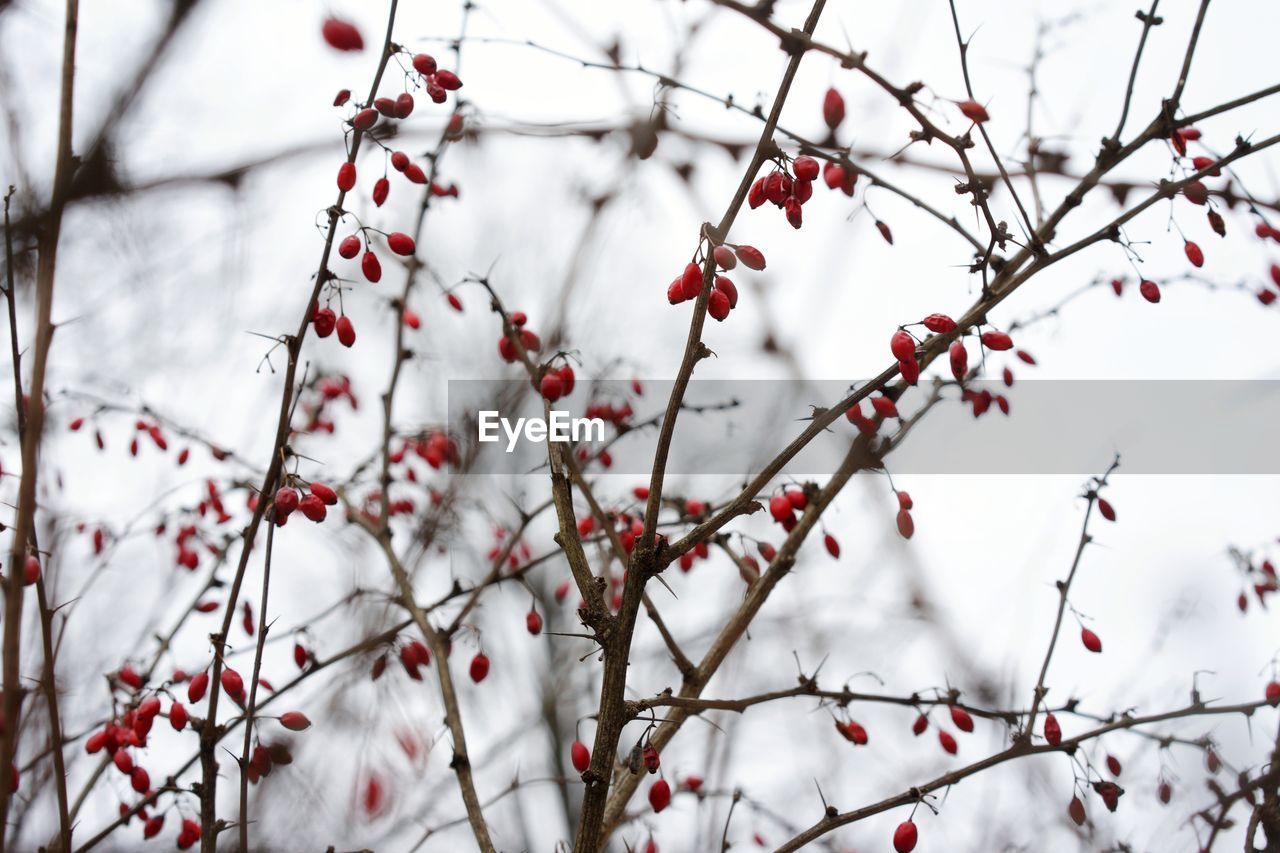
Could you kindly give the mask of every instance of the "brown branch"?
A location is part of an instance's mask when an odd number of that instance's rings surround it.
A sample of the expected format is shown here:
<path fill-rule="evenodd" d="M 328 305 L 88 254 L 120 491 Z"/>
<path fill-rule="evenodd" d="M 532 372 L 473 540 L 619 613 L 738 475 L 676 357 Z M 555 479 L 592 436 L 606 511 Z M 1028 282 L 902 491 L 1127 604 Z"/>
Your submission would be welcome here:
<path fill-rule="evenodd" d="M 930 781 L 878 802 L 849 812 L 829 814 L 809 828 L 778 847 L 776 853 L 789 853 L 800 849 L 834 829 L 898 807 L 913 804 L 925 795 L 954 784 L 979 772 L 1015 759 L 1058 752 L 1071 753 L 1082 744 L 1108 733 L 1168 720 L 1189 717 L 1241 714 L 1247 717 L 1266 705 L 1265 699 L 1253 702 L 1215 707 L 1211 707 L 1199 702 L 1177 710 L 1138 717 L 1124 717 L 1071 738 L 1065 738 L 1057 745 L 1047 744 L 1036 746 L 1021 742 L 967 766 L 944 774 Z"/>
<path fill-rule="evenodd" d="M 707 250 L 703 270 L 703 286 L 695 302 L 684 354 L 667 406 L 656 447 L 645 514 L 644 531 L 636 545 L 623 589 L 621 606 L 611 635 L 604 637 L 604 666 L 591 764 L 584 776 L 586 786 L 574 846 L 581 853 L 594 853 L 606 841 L 606 810 L 612 766 L 625 720 L 625 688 L 633 631 L 646 580 L 661 569 L 655 538 L 667 458 L 684 395 L 695 366 L 705 352 L 701 337 L 715 265 L 712 253 Z M 795 45 L 754 153 L 733 198 L 717 226 L 703 228 L 715 245 L 724 241 L 760 167 L 776 148 L 773 137 L 782 109 L 806 50 Z M 802 32 L 807 38 L 813 34 L 826 0 L 814 0 Z"/>
<path fill-rule="evenodd" d="M 252 738 L 256 722 L 257 700 L 263 652 L 270 626 L 268 618 L 268 601 L 275 525 L 269 525 L 267 532 L 259 612 L 258 634 L 253 663 L 249 697 L 244 716 L 244 735 L 240 764 L 238 829 L 239 833 L 239 850 L 243 853 L 249 853 L 249 828 L 250 822 L 248 796 Z"/>
<path fill-rule="evenodd" d="M 3 706 L 5 725 L 0 740 L 0 766 L 5 774 L 14 762 L 23 697 L 20 648 L 22 629 L 23 573 L 28 551 L 29 534 L 34 528 L 39 452 L 44 424 L 44 383 L 54 328 L 51 318 L 57 254 L 64 208 L 73 176 L 72 139 L 74 81 L 79 0 L 66 0 L 58 134 L 49 218 L 40 233 L 36 285 L 35 334 L 31 379 L 22 445 L 22 467 L 17 514 L 5 586 L 3 665 Z M 0 853 L 5 850 L 11 794 L 8 775 L 0 783 Z M 65 781 L 61 781 L 59 800 L 63 832 L 67 834 Z"/>
<path fill-rule="evenodd" d="M 1066 579 L 1057 583 L 1059 604 L 1050 639 L 1033 692 L 1031 708 L 1020 736 L 1022 740 L 1030 742 L 1039 706 L 1047 692 L 1045 680 L 1067 608 L 1069 592 L 1086 548 L 1093 540 L 1088 531 L 1092 512 L 1099 498 L 1098 489 L 1105 486 L 1110 475 L 1119 467 L 1120 462 L 1118 454 L 1109 468 L 1087 491 L 1085 496 L 1087 502 L 1081 526 L 1081 531 L 1074 557 Z"/>

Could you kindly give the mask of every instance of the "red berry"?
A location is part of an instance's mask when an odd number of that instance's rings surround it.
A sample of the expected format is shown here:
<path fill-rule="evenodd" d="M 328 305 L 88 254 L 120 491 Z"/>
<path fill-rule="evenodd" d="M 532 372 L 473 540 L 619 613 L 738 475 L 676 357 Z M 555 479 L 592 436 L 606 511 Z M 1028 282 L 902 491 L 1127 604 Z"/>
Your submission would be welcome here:
<path fill-rule="evenodd" d="M 351 347 L 355 342 L 356 338 L 356 334 L 353 323 L 348 316 L 344 315 L 337 319 L 336 329 L 338 340 L 345 347 Z"/>
<path fill-rule="evenodd" d="M 883 396 L 878 396 L 871 399 L 871 405 L 878 415 L 884 418 L 898 418 L 899 414 L 894 401 L 887 397 Z"/>
<path fill-rule="evenodd" d="M 279 719 L 280 724 L 289 730 L 297 732 L 306 730 L 311 726 L 311 722 L 305 714 L 299 711 L 290 711 L 281 715 Z"/>
<path fill-rule="evenodd" d="M 921 323 L 930 331 L 939 334 L 946 334 L 954 331 L 957 327 L 957 323 L 947 315 L 938 313 L 926 316 Z"/>
<path fill-rule="evenodd" d="M 1275 706 L 1280 705 L 1280 682 L 1272 680 L 1266 685 L 1265 692 L 1265 696 L 1266 700 L 1270 705 Z"/>
<path fill-rule="evenodd" d="M 1060 744 L 1062 736 L 1061 728 L 1055 716 L 1050 712 L 1045 718 L 1043 728 L 1044 736 L 1047 742 L 1052 746 L 1056 746 Z"/>
<path fill-rule="evenodd" d="M 338 252 L 341 257 L 345 259 L 352 259 L 357 255 L 362 247 L 362 243 L 359 237 L 353 234 L 345 238 L 339 243 Z"/>
<path fill-rule="evenodd" d="M 343 192 L 349 191 L 355 186 L 357 174 L 355 164 L 350 162 L 346 162 L 341 165 L 337 175 L 337 186 Z"/>
<path fill-rule="evenodd" d="M 840 554 L 840 547 L 838 542 L 831 534 L 826 534 L 824 537 L 824 544 L 827 551 L 833 558 L 839 558 Z"/>
<path fill-rule="evenodd" d="M 967 349 L 962 341 L 956 340 L 950 346 L 949 351 L 949 355 L 951 370 L 953 375 L 957 381 L 963 381 L 967 373 Z"/>
<path fill-rule="evenodd" d="M 715 262 L 719 268 L 726 271 L 734 269 L 737 264 L 737 259 L 732 250 L 726 246 L 721 245 L 714 248 L 713 253 L 713 257 Z"/>
<path fill-rule="evenodd" d="M 980 124 L 989 120 L 989 115 L 986 109 L 980 104 L 973 100 L 959 101 L 957 105 L 966 118 L 975 123 Z"/>
<path fill-rule="evenodd" d="M 479 653 L 472 660 L 470 664 L 469 673 L 473 682 L 478 683 L 482 681 L 488 674 L 490 667 L 490 662 L 486 655 Z"/>
<path fill-rule="evenodd" d="M 1192 158 L 1192 162 L 1194 169 L 1198 172 L 1211 168 L 1217 161 L 1210 157 L 1201 155 Z M 1217 177 L 1221 175 L 1221 168 L 1213 168 L 1208 174 L 1213 177 Z"/>
<path fill-rule="evenodd" d="M 1081 634 L 1082 643 L 1088 651 L 1095 653 L 1101 653 L 1102 649 L 1102 644 L 1100 639 L 1096 633 L 1084 627 Z"/>
<path fill-rule="evenodd" d="M 655 813 L 661 812 L 669 805 L 671 798 L 671 794 L 669 785 L 664 779 L 658 779 L 651 787 L 648 794 L 649 802 Z"/>
<path fill-rule="evenodd" d="M 575 386 L 576 378 L 572 366 L 565 364 L 558 370 L 562 385 L 562 397 L 566 397 L 571 394 Z"/>
<path fill-rule="evenodd" d="M 299 503 L 299 509 L 305 517 L 314 522 L 318 523 L 324 521 L 327 516 L 327 511 L 324 503 L 320 498 L 312 494 L 302 498 Z"/>
<path fill-rule="evenodd" d="M 413 254 L 416 248 L 414 239 L 408 235 L 401 232 L 393 232 L 387 235 L 387 241 L 388 245 L 394 253 L 403 256 L 409 256 Z"/>
<path fill-rule="evenodd" d="M 829 129 L 834 130 L 841 124 L 845 117 L 845 102 L 840 93 L 835 88 L 829 88 L 825 94 L 822 107 L 823 118 Z"/>
<path fill-rule="evenodd" d="M 967 732 L 972 732 L 974 729 L 974 722 L 971 716 L 966 709 L 954 705 L 950 707 L 950 714 L 953 722 L 960 731 Z"/>
<path fill-rule="evenodd" d="M 899 853 L 908 853 L 915 849 L 918 839 L 918 831 L 916 826 L 911 820 L 900 823 L 894 832 L 893 839 L 894 849 Z"/>
<path fill-rule="evenodd" d="M 877 220 L 875 226 L 885 241 L 890 245 L 892 245 L 894 241 L 892 232 L 889 226 L 884 222 Z"/>
<path fill-rule="evenodd" d="M 234 669 L 227 668 L 223 670 L 220 678 L 221 684 L 226 693 L 233 698 L 241 696 L 244 690 L 243 679 Z"/>
<path fill-rule="evenodd" d="M 1103 518 L 1112 522 L 1116 521 L 1116 513 L 1114 508 L 1105 498 L 1098 498 L 1098 509 Z"/>
<path fill-rule="evenodd" d="M 169 721 L 173 729 L 180 731 L 185 727 L 189 719 L 189 715 L 185 707 L 182 703 L 176 701 L 171 705 L 168 716 Z"/>
<path fill-rule="evenodd" d="M 1147 301 L 1154 304 L 1160 302 L 1161 298 L 1161 293 L 1157 284 L 1148 280 L 1143 280 L 1140 285 L 1140 293 Z"/>
<path fill-rule="evenodd" d="M 1206 204 L 1208 197 L 1208 191 L 1205 185 L 1198 180 L 1194 180 L 1185 185 L 1183 189 L 1184 196 L 1192 203 L 1198 205 L 1202 205 Z"/>
<path fill-rule="evenodd" d="M 720 289 L 713 289 L 708 300 L 707 307 L 708 314 L 714 319 L 722 322 L 730 313 L 731 305 L 729 297 Z"/>
<path fill-rule="evenodd" d="M 317 336 L 321 338 L 326 338 L 332 333 L 336 325 L 337 318 L 335 313 L 330 308 L 318 308 L 313 316 L 313 323 Z"/>
<path fill-rule="evenodd" d="M 1081 826 L 1085 823 L 1086 817 L 1085 808 L 1083 802 L 1077 797 L 1073 797 L 1069 805 L 1068 812 L 1069 816 L 1076 825 Z"/>
<path fill-rule="evenodd" d="M 540 392 L 543 397 L 550 402 L 554 402 L 562 396 L 563 392 L 563 383 L 558 373 L 554 371 L 549 371 L 543 375 L 540 384 Z"/>
<path fill-rule="evenodd" d="M 24 561 L 23 574 L 23 586 L 29 586 L 34 584 L 40 579 L 41 568 L 39 560 L 35 555 L 28 555 Z"/>
<path fill-rule="evenodd" d="M 738 294 L 736 287 L 730 279 L 724 276 L 716 276 L 714 283 L 715 290 L 722 292 L 727 297 L 730 309 L 736 308 L 738 300 Z"/>
<path fill-rule="evenodd" d="M 365 108 L 360 111 L 352 118 L 351 123 L 354 128 L 360 131 L 367 131 L 377 123 L 379 115 L 376 109 L 370 108 Z"/>
<path fill-rule="evenodd" d="M 999 331 L 988 331 L 981 335 L 982 342 L 987 348 L 997 351 L 1005 351 L 1011 349 L 1013 345 L 1011 338 L 1007 333 Z"/>
<path fill-rule="evenodd" d="M 380 207 L 386 200 L 389 194 L 390 184 L 387 178 L 383 177 L 378 179 L 375 183 L 371 196 L 376 206 Z"/>
<path fill-rule="evenodd" d="M 906 539 L 910 539 L 914 532 L 914 523 L 910 511 L 906 509 L 900 509 L 896 516 L 897 529 L 901 536 Z"/>
<path fill-rule="evenodd" d="M 427 177 L 421 167 L 416 164 L 411 163 L 403 169 L 403 173 L 407 179 L 416 184 L 427 184 Z"/>
<path fill-rule="evenodd" d="M 328 17 L 322 25 L 322 35 L 324 39 L 332 48 L 342 51 L 358 51 L 363 49 L 364 45 L 363 39 L 358 29 L 350 22 L 334 17 Z"/>
<path fill-rule="evenodd" d="M 948 754 L 955 755 L 958 749 L 958 746 L 953 736 L 948 732 L 944 730 L 939 730 L 939 742 L 941 746 Z"/>
<path fill-rule="evenodd" d="M 438 70 L 435 75 L 435 80 L 438 85 L 445 90 L 449 91 L 453 91 L 461 88 L 463 84 L 454 72 L 446 70 Z"/>
<path fill-rule="evenodd" d="M 914 358 L 915 349 L 916 345 L 914 339 L 904 330 L 900 329 L 891 337 L 891 351 L 896 359 L 901 362 Z"/>
<path fill-rule="evenodd" d="M 900 374 L 905 382 L 913 386 L 917 384 L 920 373 L 920 366 L 918 361 L 913 356 L 909 359 L 905 360 L 900 360 L 898 364 Z"/>
<path fill-rule="evenodd" d="M 588 769 L 591 757 L 589 748 L 583 743 L 575 740 L 571 747 L 571 761 L 574 768 L 579 772 L 584 772 Z"/>
<path fill-rule="evenodd" d="M 793 166 L 793 172 L 797 178 L 808 181 L 813 181 L 819 176 L 820 168 L 818 162 L 813 158 L 806 156 L 802 156 L 795 159 Z"/>
<path fill-rule="evenodd" d="M 543 622 L 542 618 L 537 611 L 531 609 L 526 616 L 526 628 L 531 635 L 537 635 L 541 633 Z"/>
<path fill-rule="evenodd" d="M 701 292 L 703 280 L 702 269 L 696 264 L 691 262 L 686 265 L 680 279 L 682 297 L 687 300 L 696 298 Z"/>
<path fill-rule="evenodd" d="M 432 56 L 425 54 L 416 54 L 411 61 L 416 71 L 424 76 L 428 76 L 436 73 L 437 69 L 437 65 L 436 61 Z"/>
<path fill-rule="evenodd" d="M 351 91 L 346 88 L 339 90 L 334 99 L 333 104 L 334 107 L 339 107 L 345 105 L 349 100 L 351 96 Z"/>
<path fill-rule="evenodd" d="M 299 493 L 294 489 L 288 486 L 279 488 L 275 494 L 274 499 L 275 506 L 277 511 L 286 515 L 291 513 L 299 507 Z"/>
<path fill-rule="evenodd" d="M 199 702 L 203 698 L 206 693 L 209 681 L 209 676 L 207 672 L 199 672 L 192 678 L 187 690 L 188 700 L 193 703 Z"/>
<path fill-rule="evenodd" d="M 395 104 L 394 113 L 396 118 L 401 119 L 407 118 L 413 111 L 415 106 L 415 102 L 412 94 L 406 92 L 400 94 L 395 100 Z"/>
<path fill-rule="evenodd" d="M 380 280 L 382 273 L 381 266 L 378 258 L 374 252 L 370 251 L 366 251 L 362 257 L 361 266 L 362 273 L 370 283 L 376 283 Z"/>
<path fill-rule="evenodd" d="M 735 248 L 735 255 L 744 265 L 753 270 L 763 270 L 766 266 L 766 260 L 764 256 L 757 248 L 746 245 L 740 245 Z"/>
<path fill-rule="evenodd" d="M 1105 761 L 1107 767 L 1110 773 L 1114 776 L 1119 777 L 1122 771 L 1122 767 L 1120 761 L 1115 757 L 1111 755 L 1107 755 Z"/>
<path fill-rule="evenodd" d="M 338 500 L 336 492 L 325 484 L 318 482 L 311 482 L 310 489 L 311 494 L 317 497 L 325 504 L 331 506 L 336 504 Z"/>
<path fill-rule="evenodd" d="M 774 495 L 769 502 L 769 507 L 770 513 L 775 520 L 781 523 L 793 517 L 793 508 L 790 501 L 785 495 Z"/>
<path fill-rule="evenodd" d="M 917 717 L 912 726 L 912 731 L 915 736 L 918 736 L 926 730 L 928 726 L 928 719 L 925 714 L 921 713 Z"/>
<path fill-rule="evenodd" d="M 1204 257 L 1203 252 L 1197 244 L 1188 240 L 1184 246 L 1185 253 L 1188 259 L 1193 266 L 1198 268 L 1203 266 L 1204 262 Z"/>

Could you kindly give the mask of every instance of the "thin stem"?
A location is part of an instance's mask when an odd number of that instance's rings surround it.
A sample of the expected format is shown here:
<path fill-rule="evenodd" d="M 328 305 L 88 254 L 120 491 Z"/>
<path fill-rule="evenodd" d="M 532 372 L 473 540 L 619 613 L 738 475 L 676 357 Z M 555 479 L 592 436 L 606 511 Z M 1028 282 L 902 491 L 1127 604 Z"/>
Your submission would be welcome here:
<path fill-rule="evenodd" d="M 24 690 L 21 685 L 21 655 L 23 576 L 30 531 L 34 530 L 39 453 L 44 423 L 45 377 L 54 328 L 51 318 L 57 254 L 63 214 L 72 176 L 72 135 L 75 56 L 78 27 L 78 0 L 66 0 L 61 78 L 58 135 L 49 219 L 40 235 L 37 271 L 34 350 L 22 452 L 22 466 L 17 513 L 5 589 L 3 665 L 3 709 L 6 722 L 0 741 L 0 767 L 5 775 L 0 783 L 0 853 L 5 850 L 11 795 L 8 768 L 14 763 Z M 65 785 L 63 781 L 60 802 L 63 819 L 66 812 Z"/>

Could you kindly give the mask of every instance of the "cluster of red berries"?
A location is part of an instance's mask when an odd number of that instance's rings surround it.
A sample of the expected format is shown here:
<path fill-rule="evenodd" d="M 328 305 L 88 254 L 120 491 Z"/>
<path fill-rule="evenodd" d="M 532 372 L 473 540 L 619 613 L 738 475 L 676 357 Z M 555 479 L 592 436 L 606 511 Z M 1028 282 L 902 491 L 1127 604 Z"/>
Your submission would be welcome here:
<path fill-rule="evenodd" d="M 341 401 L 347 402 L 353 411 L 358 409 L 359 402 L 355 394 L 349 377 L 343 374 L 321 374 L 308 386 L 306 394 L 299 404 L 305 417 L 304 425 L 296 431 L 306 434 L 321 433 L 334 434 L 335 424 L 330 415 L 329 408 L 332 404 Z"/>
<path fill-rule="evenodd" d="M 951 703 L 948 707 L 951 721 L 959 731 L 966 733 L 972 733 L 975 727 L 973 717 L 965 708 Z M 939 744 L 944 751 L 950 755 L 956 755 L 958 751 L 958 743 L 953 735 L 945 729 L 938 727 L 938 738 Z M 918 737 L 927 730 L 929 723 L 928 715 L 922 712 L 918 715 L 913 723 L 912 730 L 913 734 Z"/>
<path fill-rule="evenodd" d="M 800 156 L 793 161 L 790 174 L 784 167 L 775 169 L 766 176 L 759 177 L 752 185 L 747 196 L 748 205 L 754 210 L 769 202 L 784 212 L 788 222 L 794 228 L 798 229 L 803 225 L 802 207 L 813 195 L 813 181 L 817 179 L 820 169 L 817 161 L 807 156 Z"/>
<path fill-rule="evenodd" d="M 573 368 L 567 363 L 558 368 L 546 368 L 538 385 L 540 395 L 550 402 L 554 402 L 571 394 L 575 386 L 575 374 Z"/>
<path fill-rule="evenodd" d="M 1275 566 L 1270 560 L 1264 559 L 1257 568 L 1250 562 L 1246 568 L 1246 580 L 1251 583 L 1255 595 L 1260 605 L 1265 608 L 1267 604 L 1267 598 L 1280 588 L 1280 583 Z M 1237 600 L 1238 608 L 1242 614 L 1247 611 L 1249 600 L 1246 591 L 1240 591 Z"/>
<path fill-rule="evenodd" d="M 310 520 L 317 523 L 324 521 L 327 516 L 327 507 L 336 505 L 338 501 L 337 493 L 325 484 L 318 482 L 312 482 L 309 487 L 309 494 L 300 497 L 299 492 L 291 486 L 282 486 L 276 492 L 273 499 L 274 519 L 277 526 L 283 527 L 294 510 L 300 511 Z"/>
<path fill-rule="evenodd" d="M 542 344 L 540 337 L 534 332 L 526 327 L 527 321 L 527 316 L 524 312 L 516 311 L 509 314 L 509 321 L 515 329 L 514 337 L 518 337 L 520 345 L 527 353 L 533 353 L 541 350 Z M 498 349 L 500 357 L 507 363 L 512 363 L 519 360 L 519 354 L 512 338 L 504 334 L 498 341 Z"/>
<path fill-rule="evenodd" d="M 784 531 L 789 532 L 794 528 L 797 522 L 796 512 L 803 512 L 808 505 L 808 497 L 805 491 L 801 489 L 788 489 L 771 497 L 768 506 L 770 514 L 775 522 L 781 525 Z"/>
<path fill-rule="evenodd" d="M 270 744 L 257 743 L 251 753 L 246 775 L 250 783 L 256 785 L 261 778 L 269 776 L 275 766 L 286 766 L 292 763 L 293 759 L 291 751 L 286 745 L 280 743 Z M 297 714 L 301 716 L 300 712 L 289 712 L 289 714 Z M 288 714 L 281 717 L 282 722 Z"/>
<path fill-rule="evenodd" d="M 585 417 L 592 419 L 598 418 L 617 427 L 622 426 L 634 416 L 634 410 L 629 402 L 624 402 L 616 405 L 608 402 L 593 402 L 587 405 L 585 412 Z"/>
<path fill-rule="evenodd" d="M 399 648 L 398 657 L 407 675 L 413 680 L 422 681 L 421 667 L 430 666 L 431 656 L 429 648 L 421 641 L 415 639 L 404 644 Z"/>
<path fill-rule="evenodd" d="M 318 338 L 326 338 L 336 331 L 339 342 L 345 347 L 352 347 L 356 340 L 356 333 L 353 322 L 346 314 L 339 316 L 330 308 L 317 305 L 312 317 L 312 325 Z"/>
<path fill-rule="evenodd" d="M 1277 300 L 1277 292 L 1264 286 L 1257 292 L 1257 297 L 1263 305 L 1268 305 L 1272 304 Z M 1269 269 L 1269 275 L 1272 286 L 1280 291 L 1280 264 L 1272 263 Z M 1280 235 L 1280 230 L 1270 229 L 1278 235 Z"/>
<path fill-rule="evenodd" d="M 749 269 L 759 271 L 766 267 L 765 255 L 753 246 L 722 244 L 712 250 L 712 259 L 719 270 L 728 271 L 735 269 L 739 262 Z M 716 275 L 713 281 L 713 286 L 707 302 L 706 313 L 719 322 L 725 320 L 738 303 L 738 291 L 731 279 L 723 275 Z M 672 281 L 667 290 L 668 302 L 673 305 L 698 298 L 703 286 L 703 269 L 697 262 L 689 262 L 681 274 Z"/>
<path fill-rule="evenodd" d="M 403 462 L 407 453 L 411 452 L 427 463 L 433 469 L 440 469 L 445 463 L 456 463 L 459 458 L 457 444 L 446 432 L 436 430 L 428 432 L 421 436 L 406 439 L 391 453 L 390 462 L 397 465 Z"/>

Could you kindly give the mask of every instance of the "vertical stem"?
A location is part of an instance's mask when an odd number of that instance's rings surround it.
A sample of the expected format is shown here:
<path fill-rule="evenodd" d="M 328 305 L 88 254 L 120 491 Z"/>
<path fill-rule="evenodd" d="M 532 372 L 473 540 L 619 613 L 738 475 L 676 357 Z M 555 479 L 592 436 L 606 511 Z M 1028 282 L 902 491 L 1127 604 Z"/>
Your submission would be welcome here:
<path fill-rule="evenodd" d="M 74 82 L 74 63 L 78 21 L 78 0 L 67 0 L 66 6 L 61 81 L 59 127 L 52 194 L 48 220 L 40 234 L 36 285 L 37 297 L 33 364 L 25 435 L 22 444 L 22 467 L 17 514 L 5 588 L 3 667 L 4 690 L 3 707 L 6 724 L 0 740 L 0 853 L 4 852 L 11 795 L 9 777 L 14 760 L 22 699 L 20 684 L 20 653 L 23 588 L 22 575 L 35 513 L 38 454 L 44 419 L 43 397 L 45 376 L 53 330 L 51 317 L 57 249 L 64 207 L 72 174 L 72 113 Z"/>
<path fill-rule="evenodd" d="M 604 667 L 591 764 L 584 778 L 587 783 L 574 848 L 579 853 L 595 853 L 607 839 L 605 817 L 618 744 L 626 720 L 625 707 L 626 678 L 634 630 L 646 580 L 661 568 L 655 537 L 667 459 L 683 397 L 695 366 L 706 351 L 701 339 L 715 263 L 709 250 L 704 261 L 703 286 L 695 303 L 683 358 L 667 406 L 657 441 L 641 540 L 637 544 L 623 589 L 621 606 L 610 631 L 604 638 Z M 774 136 L 782 110 L 808 44 L 799 41 L 791 47 L 790 58 L 749 165 L 719 223 L 699 240 L 709 237 L 720 243 L 726 238 L 761 165 L 776 151 Z M 802 30 L 806 38 L 813 34 L 826 0 L 814 0 Z"/>
<path fill-rule="evenodd" d="M 245 728 L 240 770 L 239 850 L 243 853 L 249 853 L 248 767 L 253 733 L 262 658 L 269 626 L 267 617 L 271 562 L 275 525 L 268 525 L 259 615 L 258 636 L 250 685 L 250 693 L 245 714 Z"/>

